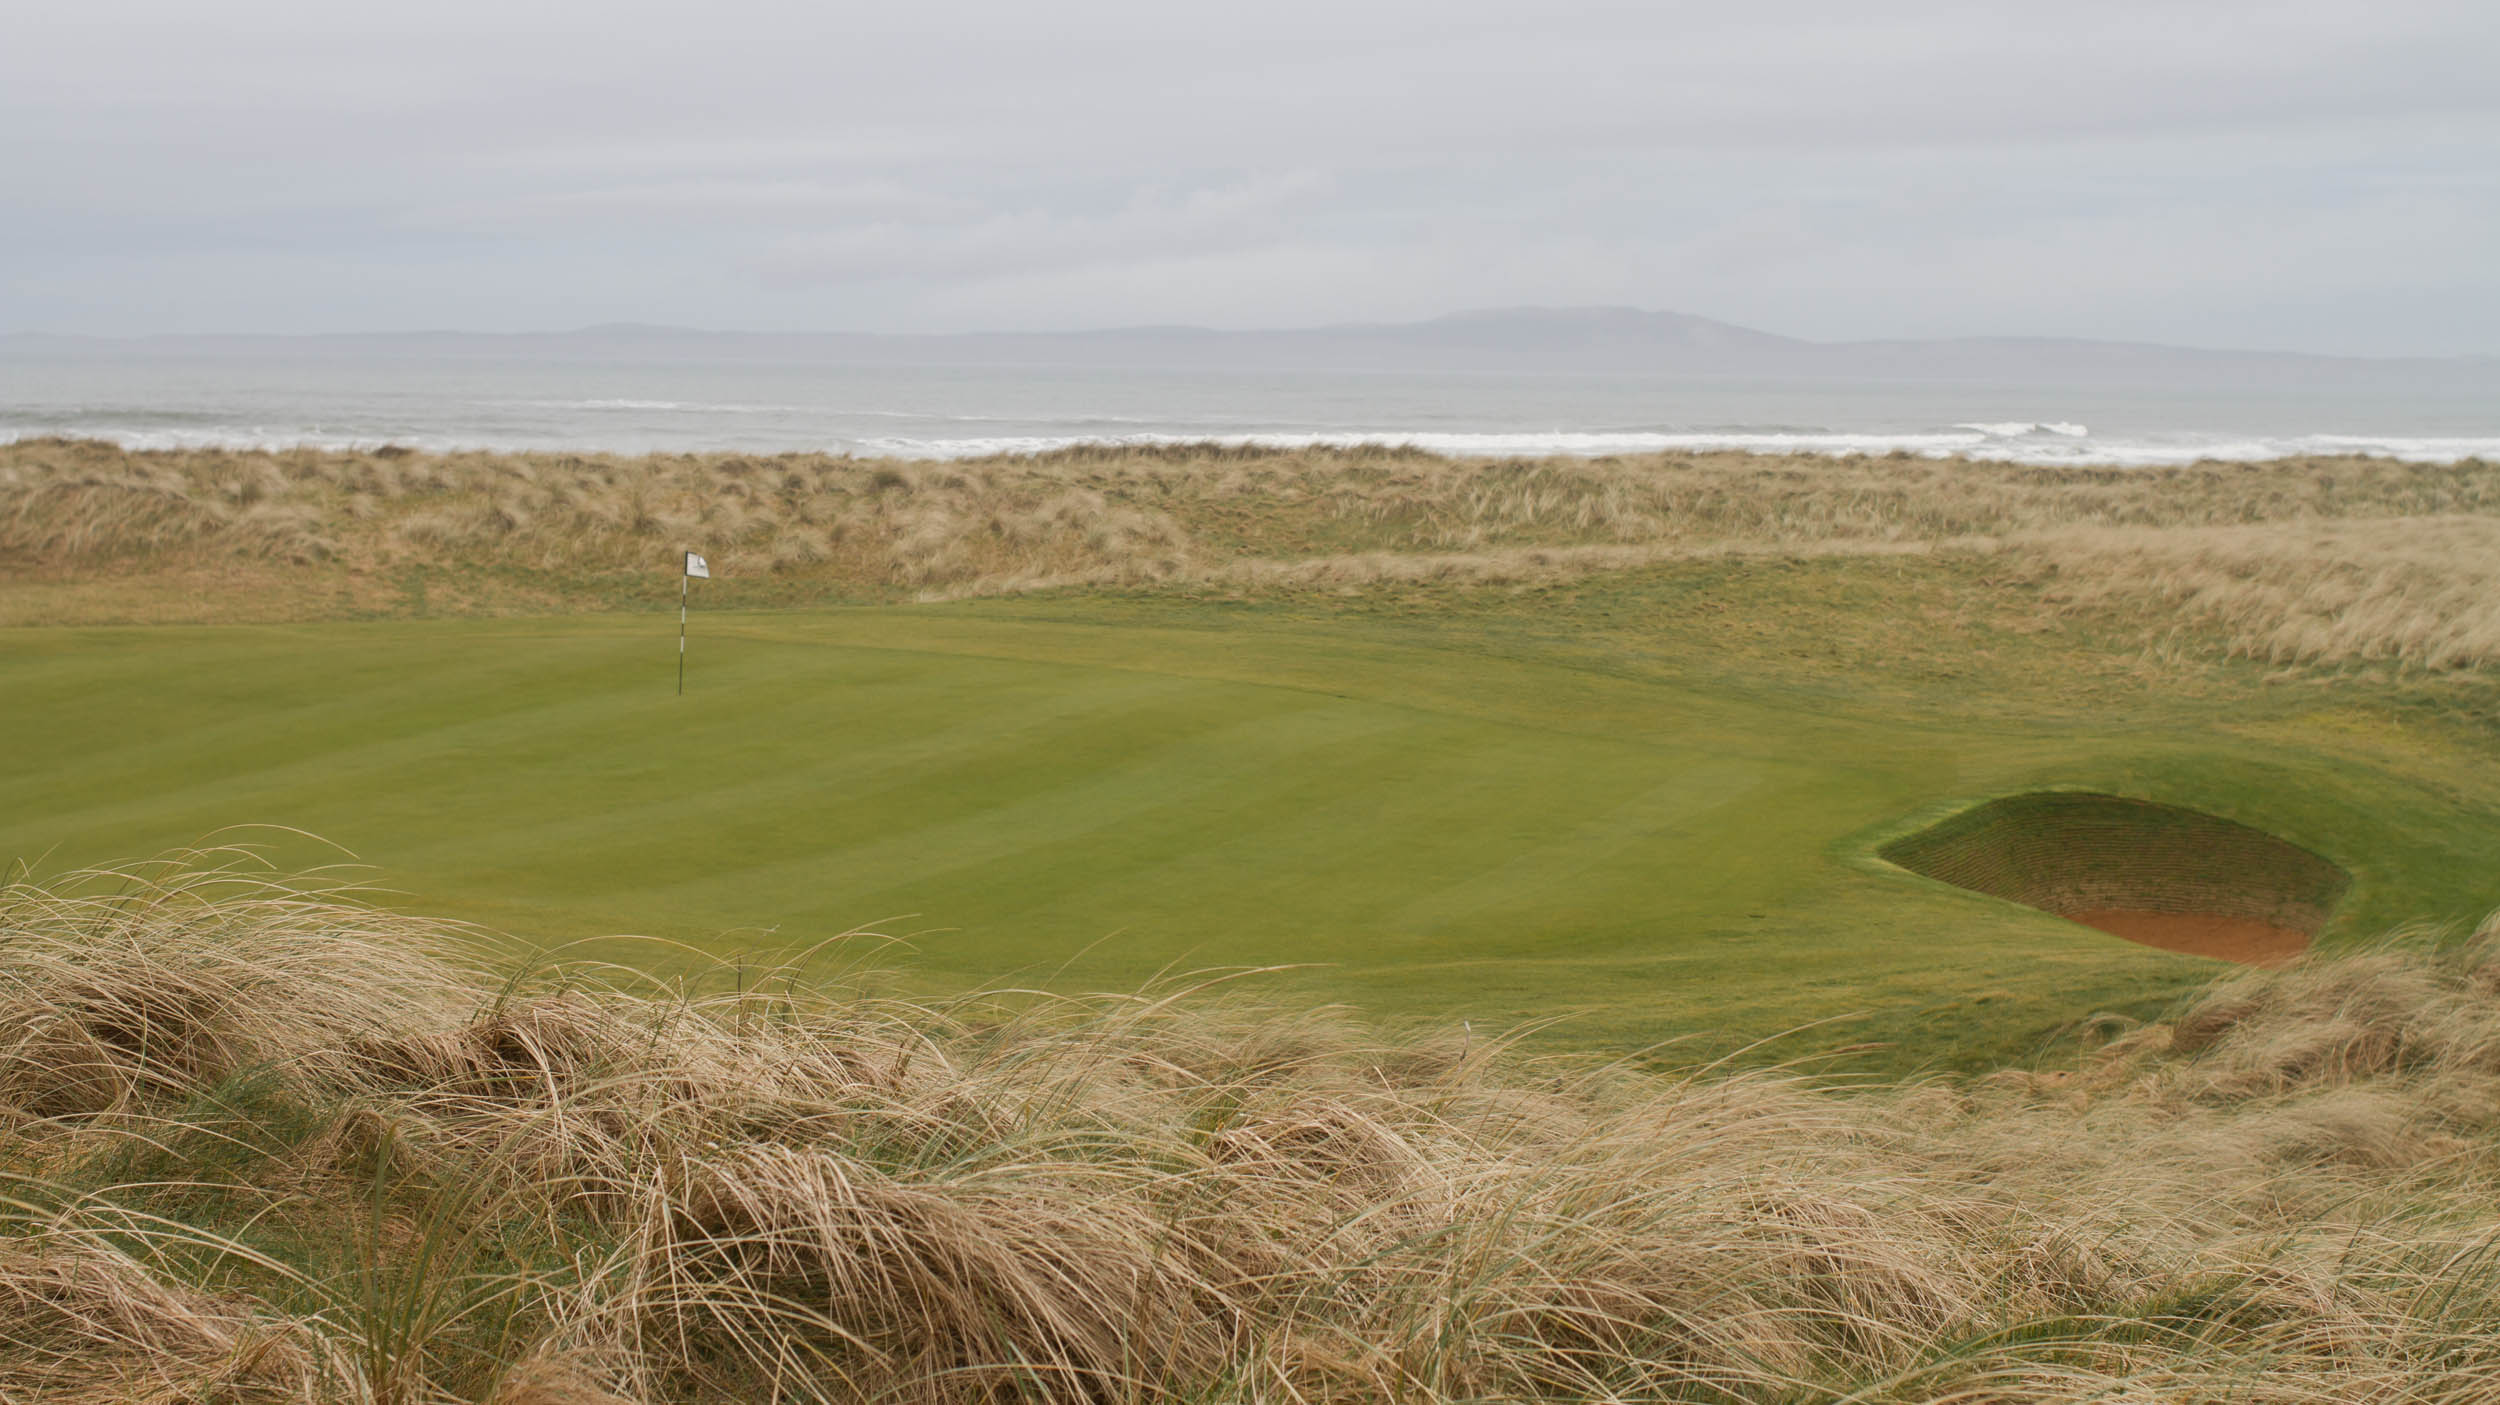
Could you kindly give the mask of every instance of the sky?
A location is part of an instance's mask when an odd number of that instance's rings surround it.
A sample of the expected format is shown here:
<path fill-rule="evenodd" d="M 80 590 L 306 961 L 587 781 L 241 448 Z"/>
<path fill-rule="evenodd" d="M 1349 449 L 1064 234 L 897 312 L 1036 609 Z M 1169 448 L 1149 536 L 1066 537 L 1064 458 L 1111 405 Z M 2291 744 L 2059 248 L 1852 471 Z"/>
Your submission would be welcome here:
<path fill-rule="evenodd" d="M 84 333 L 549 330 L 620 321 L 766 330 L 1030 330 L 1180 323 L 1249 328 L 1408 320 L 1501 305 L 1625 305 L 1691 312 L 1806 338 L 2057 335 L 2378 355 L 2500 353 L 2500 4 L 2396 0 L 1652 3 L 1297 0 L 1218 6 L 1147 0 L 646 3 L 26 0 L 0 31 L 0 330 Z"/>

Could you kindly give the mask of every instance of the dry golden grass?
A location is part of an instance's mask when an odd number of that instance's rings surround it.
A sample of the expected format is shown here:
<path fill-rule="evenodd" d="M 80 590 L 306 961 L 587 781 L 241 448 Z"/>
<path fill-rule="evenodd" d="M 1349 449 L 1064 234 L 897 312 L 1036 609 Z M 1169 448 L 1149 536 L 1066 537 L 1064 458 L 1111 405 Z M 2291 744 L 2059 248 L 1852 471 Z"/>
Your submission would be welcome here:
<path fill-rule="evenodd" d="M 2168 1023 L 2120 1030 L 2061 1070 L 1838 1092 L 1777 1071 L 1666 1076 L 1525 1057 L 1460 1029 L 1388 1037 L 1327 1015 L 1262 1015 L 1210 994 L 908 1006 L 777 979 L 705 996 L 540 964 L 498 972 L 426 953 L 475 948 L 478 938 L 203 857 L 7 890 L 0 908 L 0 1392 L 46 1399 L 562 1402 L 1131 1400 L 2488 1401 L 2500 1391 L 2500 929 L 2442 954 L 2397 948 L 2222 981 Z"/>
<path fill-rule="evenodd" d="M 2073 530 L 2026 539 L 2022 548 L 2056 572 L 2055 595 L 2075 604 L 2154 595 L 2180 616 L 2222 631 L 2241 654 L 2281 663 L 2395 660 L 2434 669 L 2475 667 L 2500 661 L 2500 515 L 2342 520 L 2133 533 L 2103 528 Z"/>
<path fill-rule="evenodd" d="M 2488 582 L 2500 511 L 2500 464 L 2425 465 L 2344 457 L 2162 469 L 2043 468 L 1902 457 L 1815 459 L 1718 454 L 1531 460 L 1448 459 L 1413 450 L 1093 449 L 955 463 L 865 460 L 820 455 L 615 457 L 530 454 L 128 452 L 104 443 L 40 439 L 0 447 L 0 561 L 50 587 L 81 586 L 56 607 L 81 617 L 131 608 L 97 584 L 141 575 L 161 584 L 168 618 L 199 598 L 185 583 L 223 564 L 258 573 L 322 567 L 331 573 L 307 609 L 375 609 L 374 577 L 409 568 L 503 573 L 502 596 L 535 607 L 598 601 L 616 582 L 668 574 L 682 549 L 704 550 L 725 580 L 775 580 L 857 598 L 950 597 L 1073 587 L 1210 586 L 1250 591 L 1543 581 L 1699 558 L 1953 551 L 2004 558 L 2010 579 L 2054 577 L 2066 603 L 2147 611 L 2153 634 L 2182 621 L 2223 632 L 2231 651 L 2289 662 L 2337 663 L 2387 658 L 2434 668 L 2479 668 L 2500 656 Z"/>

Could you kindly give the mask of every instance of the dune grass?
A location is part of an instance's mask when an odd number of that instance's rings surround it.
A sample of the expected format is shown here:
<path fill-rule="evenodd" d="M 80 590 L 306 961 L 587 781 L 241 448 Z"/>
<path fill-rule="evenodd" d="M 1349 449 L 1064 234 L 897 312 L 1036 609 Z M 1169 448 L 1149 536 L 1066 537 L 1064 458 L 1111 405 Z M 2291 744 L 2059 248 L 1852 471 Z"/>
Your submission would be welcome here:
<path fill-rule="evenodd" d="M 2142 534 L 2106 528 L 2076 529 L 2045 536 L 2031 545 L 2055 576 L 2060 600 L 2078 604 L 2149 595 L 2186 620 L 2217 630 L 2244 656 L 2291 663 L 2397 660 L 2436 670 L 2478 667 L 2500 660 L 2500 515 L 2461 515 L 2325 521 L 2270 527 L 2217 527 Z"/>
<path fill-rule="evenodd" d="M 420 1402 L 1145 1401 L 2482 1401 L 2500 1389 L 2498 932 L 2444 948 L 2402 943 L 2218 982 L 2148 1024 L 2113 1020 L 2063 1066 L 1836 1091 L 1787 1070 L 1646 1073 L 1581 1059 L 1531 1058 L 1494 1030 L 1391 1036 L 1325 1011 L 1282 1014 L 1208 988 L 1064 999 L 999 994 L 921 1005 L 747 970 L 669 985 L 617 970 L 481 955 L 482 934 L 378 911 L 345 894 L 212 853 L 7 888 L 0 905 L 0 1389 L 19 1399 Z"/>
<path fill-rule="evenodd" d="M 540 611 L 654 602 L 680 550 L 703 549 L 723 570 L 725 599 L 750 604 L 943 598 L 1087 587 L 1220 589 L 1269 594 L 1415 583 L 1525 584 L 1718 558 L 1958 553 L 1990 560 L 1998 577 L 2049 582 L 2052 605 L 2108 601 L 2212 624 L 2223 650 L 2298 665 L 2388 658 L 2439 670 L 2500 662 L 2490 563 L 2500 509 L 2500 465 L 2323 458 L 2163 469 L 2046 468 L 1910 458 L 1788 458 L 1727 453 L 1531 460 L 1450 459 L 1406 449 L 1078 448 L 1040 456 L 937 463 L 794 454 L 774 457 L 183 451 L 135 452 L 92 441 L 33 440 L 0 446 L 0 559 L 69 589 L 11 605 L 101 621 L 182 619 L 205 596 L 254 618 L 455 610 Z"/>

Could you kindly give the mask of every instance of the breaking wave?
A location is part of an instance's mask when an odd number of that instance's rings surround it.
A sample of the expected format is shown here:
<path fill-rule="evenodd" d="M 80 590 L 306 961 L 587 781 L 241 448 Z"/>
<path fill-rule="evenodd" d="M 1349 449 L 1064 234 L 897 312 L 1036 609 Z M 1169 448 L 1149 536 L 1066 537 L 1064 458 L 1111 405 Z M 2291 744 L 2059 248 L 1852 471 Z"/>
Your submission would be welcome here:
<path fill-rule="evenodd" d="M 2011 422 L 1985 422 L 1956 424 L 1954 429 L 1975 432 L 1994 438 L 2014 438 L 2032 435 L 2049 435 L 2070 438 L 2082 438 L 2090 433 L 2085 425 L 2063 422 L 2048 422 L 2042 423 L 2015 421 Z"/>
<path fill-rule="evenodd" d="M 1275 448 L 1409 447 L 1456 457 L 1589 457 L 1667 452 L 1738 452 L 1819 456 L 1888 455 L 2002 461 L 2033 465 L 2162 466 L 2330 455 L 2370 455 L 2426 464 L 2500 458 L 2500 437 L 2338 434 L 2103 436 L 2075 423 L 1971 423 L 1934 431 L 1878 432 L 1799 430 L 1451 432 L 1384 429 L 1239 433 L 1121 432 L 901 436 L 812 432 L 797 425 L 765 436 L 660 436 L 617 425 L 447 430 L 397 426 L 260 425 L 219 422 L 210 416 L 170 415 L 64 421 L 55 417 L 0 417 L 0 443 L 55 434 L 106 440 L 134 450 L 368 449 L 389 443 L 430 451 L 481 450 L 823 452 L 929 459 L 1038 454 L 1080 446 L 1163 446 L 1196 443 Z M 1107 416 L 1090 421 L 1107 426 L 1121 421 Z"/>
<path fill-rule="evenodd" d="M 1144 434 L 1104 436 L 992 436 L 957 438 L 868 438 L 856 442 L 857 452 L 912 458 L 959 458 L 1006 454 L 1033 454 L 1086 445 L 1155 446 L 1199 442 L 1274 448 L 1383 446 L 1410 447 L 1457 457 L 1543 457 L 1715 451 L 1832 456 L 1907 454 L 1919 457 L 2006 461 L 2034 465 L 2172 466 L 2210 460 L 2240 461 L 2323 455 L 2366 454 L 2414 462 L 2447 463 L 2472 458 L 2500 458 L 2500 437 L 2361 436 L 2357 435 L 2095 437 L 2081 424 L 2024 425 L 2019 433 L 1994 433 L 2009 426 L 1960 426 L 1935 432 L 1552 432 L 1528 433 L 1376 432 L 1266 433 L 1222 435 Z"/>

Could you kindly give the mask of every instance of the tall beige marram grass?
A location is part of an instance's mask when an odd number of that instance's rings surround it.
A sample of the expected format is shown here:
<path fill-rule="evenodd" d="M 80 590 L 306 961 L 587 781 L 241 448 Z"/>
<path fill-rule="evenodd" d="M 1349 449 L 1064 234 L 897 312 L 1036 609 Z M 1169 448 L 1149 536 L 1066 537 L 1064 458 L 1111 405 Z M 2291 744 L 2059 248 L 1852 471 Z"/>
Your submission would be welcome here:
<path fill-rule="evenodd" d="M 2008 579 L 2045 581 L 2068 608 L 2134 611 L 2155 635 L 2182 625 L 2220 631 L 2231 650 L 2279 662 L 2336 664 L 2384 659 L 2433 668 L 2481 668 L 2495 657 L 2489 546 L 2500 519 L 2500 466 L 2328 458 L 2161 469 L 2047 468 L 1941 460 L 1691 454 L 1589 459 L 1454 459 L 1388 447 L 1284 451 L 1204 445 L 1084 449 L 947 464 L 811 455 L 596 456 L 409 452 L 130 452 L 91 441 L 35 440 L 0 447 L 0 558 L 89 576 L 228 561 L 382 574 L 410 566 L 515 573 L 566 598 L 669 569 L 682 549 L 704 549 L 727 578 L 856 593 L 940 598 L 1073 587 L 1210 586 L 1249 591 L 1536 582 L 1701 559 L 1948 552 L 2004 560 Z"/>
<path fill-rule="evenodd" d="M 549 455 L 545 452 L 132 452 L 91 440 L 28 440 L 0 446 L 0 553 L 42 562 L 116 562 L 188 550 L 264 560 L 491 562 L 555 571 L 647 568 L 693 542 L 747 575 L 794 571 L 875 585 L 997 591 L 1052 580 L 1193 580 L 1240 567 L 1368 555 L 1487 556 L 1569 547 L 1594 571 L 1672 550 L 1981 544 L 2062 527 L 2217 527 L 2500 514 L 2500 464 L 2424 465 L 2348 456 L 2119 470 L 1894 457 L 1782 457 L 1731 452 L 1487 460 L 1382 446 L 1293 451 L 1206 445 L 1101 447 L 952 463 L 822 455 Z"/>
<path fill-rule="evenodd" d="M 510 567 L 569 576 L 673 566 L 680 550 L 699 549 L 745 575 L 795 571 L 879 586 L 919 587 L 1090 570 L 1142 582 L 1178 576 L 1191 560 L 1186 533 L 1153 504 L 1116 501 L 1086 481 L 998 466 L 863 461 L 825 455 L 644 457 L 375 453 L 132 453 L 88 441 L 36 440 L 0 447 L 0 556 L 53 565 L 140 564 L 178 554 L 298 565 L 329 561 L 371 570 L 413 564 Z"/>
<path fill-rule="evenodd" d="M 2097 527 L 2046 534 L 2023 542 L 2026 553 L 2055 572 L 2053 594 L 2069 603 L 2098 604 L 2154 596 L 2178 615 L 2220 630 L 2240 654 L 2281 663 L 2393 660 L 2432 669 L 2472 668 L 2500 662 L 2500 516 L 2404 517 L 2242 527 L 2205 527 L 2144 534 Z"/>
<path fill-rule="evenodd" d="M 0 1388 L 14 1398 L 549 1402 L 1141 1400 L 2484 1401 L 2499 1393 L 2500 931 L 2444 952 L 2397 948 L 2225 980 L 2168 1023 L 2124 1030 L 2063 1068 L 1879 1089 L 1831 1090 L 1779 1071 L 1658 1074 L 1533 1058 L 1457 1029 L 1388 1036 L 1328 1013 L 1262 1013 L 1207 990 L 1073 1000 L 995 997 L 924 1008 L 778 978 L 704 994 L 571 967 L 471 965 L 481 934 L 407 919 L 211 861 L 13 886 L 0 901 Z"/>
<path fill-rule="evenodd" d="M 211 540 L 244 555 L 463 550 L 546 564 L 644 564 L 691 530 L 755 568 L 809 566 L 887 545 L 899 579 L 972 580 L 1055 532 L 1096 540 L 1059 544 L 1069 559 L 1124 560 L 1189 542 L 1217 559 L 1280 556 L 1279 548 L 1446 553 L 1561 545 L 1956 541 L 2067 526 L 2158 527 L 2500 513 L 2500 465 L 2419 465 L 2352 457 L 2146 469 L 2028 467 L 1958 460 L 1695 453 L 1592 458 L 1460 459 L 1400 448 L 1272 450 L 1211 445 L 1085 449 L 955 462 L 862 459 L 818 454 L 617 456 L 490 453 L 125 451 L 106 443 L 52 439 L 0 445 L 6 550 L 52 559 L 100 558 Z M 291 537 L 285 521 L 320 530 Z"/>

